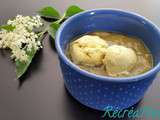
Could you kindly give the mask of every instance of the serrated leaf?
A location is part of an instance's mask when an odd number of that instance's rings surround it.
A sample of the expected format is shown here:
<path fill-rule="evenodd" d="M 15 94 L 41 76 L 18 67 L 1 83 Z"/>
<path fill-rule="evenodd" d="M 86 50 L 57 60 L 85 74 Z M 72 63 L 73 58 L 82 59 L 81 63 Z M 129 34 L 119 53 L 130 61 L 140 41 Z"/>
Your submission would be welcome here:
<path fill-rule="evenodd" d="M 2 25 L 4 26 L 0 26 L 0 30 L 5 29 L 3 30 L 12 31 L 15 29 L 15 26 L 9 25 Z"/>
<path fill-rule="evenodd" d="M 71 6 L 66 10 L 65 17 L 67 18 L 72 16 L 83 11 L 85 11 L 79 7 L 75 5 L 73 5 Z"/>
<path fill-rule="evenodd" d="M 55 22 L 53 22 L 53 23 L 49 25 L 48 32 L 50 36 L 54 39 L 55 39 L 55 35 L 57 31 L 60 26 L 61 25 Z"/>
<path fill-rule="evenodd" d="M 38 50 L 33 49 L 29 52 L 27 52 L 28 57 L 28 61 L 26 62 L 22 62 L 18 60 L 16 62 L 16 75 L 18 80 L 25 72 L 26 72 L 34 57 L 37 51 Z M 39 42 L 40 40 L 41 42 L 44 37 L 45 32 L 42 34 L 41 35 L 39 38 Z"/>
<path fill-rule="evenodd" d="M 58 11 L 54 8 L 50 6 L 46 7 L 45 7 L 38 11 L 39 15 L 42 17 L 50 18 L 59 19 L 60 17 L 60 15 Z"/>

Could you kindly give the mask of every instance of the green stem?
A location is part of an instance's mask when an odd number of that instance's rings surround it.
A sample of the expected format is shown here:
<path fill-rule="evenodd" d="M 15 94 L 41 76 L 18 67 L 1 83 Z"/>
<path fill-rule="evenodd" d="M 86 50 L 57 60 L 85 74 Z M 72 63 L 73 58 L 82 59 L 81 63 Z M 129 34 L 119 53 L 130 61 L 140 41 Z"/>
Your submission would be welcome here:
<path fill-rule="evenodd" d="M 58 24 L 59 24 L 64 20 L 66 15 L 64 14 L 60 19 L 55 22 Z"/>
<path fill-rule="evenodd" d="M 47 32 L 48 28 L 47 26 L 44 30 L 37 34 L 39 36 L 40 36 Z"/>

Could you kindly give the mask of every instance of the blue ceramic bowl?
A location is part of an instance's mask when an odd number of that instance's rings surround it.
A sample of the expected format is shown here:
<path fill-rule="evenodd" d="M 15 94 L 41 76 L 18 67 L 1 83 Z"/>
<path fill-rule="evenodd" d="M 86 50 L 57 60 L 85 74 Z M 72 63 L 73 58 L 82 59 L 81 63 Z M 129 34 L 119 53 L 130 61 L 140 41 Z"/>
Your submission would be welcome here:
<path fill-rule="evenodd" d="M 115 109 L 122 109 L 127 108 L 133 105 L 138 102 L 142 98 L 154 79 L 156 75 L 160 69 L 160 30 L 152 22 L 141 16 L 137 14 L 121 10 L 109 9 L 95 9 L 97 10 L 92 10 L 81 13 L 73 16 L 64 22 L 59 29 L 56 35 L 56 48 L 59 56 L 60 64 L 66 88 L 73 97 L 81 103 L 89 107 L 99 110 L 104 110 L 107 106 L 111 106 Z M 154 67 L 149 71 L 143 74 L 131 77 L 120 78 L 116 78 L 97 75 L 86 71 L 81 69 L 73 63 L 66 57 L 65 53 L 66 47 L 72 39 L 76 37 L 89 32 L 93 32 L 94 31 L 108 31 L 121 33 L 141 38 L 150 50 L 153 56 L 154 60 Z"/>

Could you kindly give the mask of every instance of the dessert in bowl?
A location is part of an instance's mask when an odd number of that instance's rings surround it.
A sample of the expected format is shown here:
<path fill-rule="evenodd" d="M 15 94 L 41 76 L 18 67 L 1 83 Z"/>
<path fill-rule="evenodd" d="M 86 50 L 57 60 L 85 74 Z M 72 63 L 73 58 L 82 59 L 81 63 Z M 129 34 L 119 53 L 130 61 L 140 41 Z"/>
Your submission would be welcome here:
<path fill-rule="evenodd" d="M 153 81 L 157 74 L 160 69 L 160 49 L 159 45 L 160 41 L 160 32 L 157 26 L 147 19 L 137 14 L 126 11 L 113 9 L 96 9 L 83 12 L 73 16 L 64 22 L 61 26 L 57 32 L 55 41 L 60 63 L 65 85 L 70 94 L 77 100 L 81 103 L 85 105 L 94 109 L 100 110 L 104 110 L 107 106 L 112 106 L 113 110 L 118 109 L 124 109 L 129 107 L 135 104 L 142 99 L 145 93 Z M 139 72 L 135 74 L 128 74 L 132 70 L 137 63 L 138 55 L 139 53 L 135 50 L 124 44 L 118 43 L 112 45 L 108 42 L 104 42 L 103 35 L 99 36 L 97 31 L 101 31 L 112 34 L 112 33 L 134 37 L 142 40 L 146 49 L 144 46 L 145 53 L 150 57 L 146 60 L 150 61 L 149 67 L 144 71 Z M 104 75 L 85 68 L 91 67 L 95 67 L 104 65 L 103 69 L 108 74 Z M 78 51 L 84 51 L 84 49 L 87 51 L 92 51 L 92 54 L 89 54 L 89 58 L 85 57 L 81 57 L 87 54 L 82 54 Z M 89 32 L 89 34 L 86 40 L 72 41 L 76 38 L 81 39 L 80 36 L 85 37 Z M 71 45 L 70 50 L 71 58 L 67 56 L 66 52 L 70 43 Z M 85 44 L 85 48 L 82 49 L 77 46 L 83 47 L 83 41 Z M 71 44 L 76 42 L 77 44 Z M 117 54 L 119 55 L 117 58 Z"/>

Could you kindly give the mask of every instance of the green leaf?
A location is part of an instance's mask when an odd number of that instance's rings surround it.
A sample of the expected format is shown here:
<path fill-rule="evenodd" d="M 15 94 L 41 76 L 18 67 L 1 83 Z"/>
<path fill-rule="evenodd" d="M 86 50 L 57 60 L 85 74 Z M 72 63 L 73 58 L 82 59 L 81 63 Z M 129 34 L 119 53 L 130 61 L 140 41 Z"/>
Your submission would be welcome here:
<path fill-rule="evenodd" d="M 3 30 L 12 31 L 15 29 L 15 26 L 9 25 L 2 25 L 4 26 L 0 26 L 0 30 L 5 29 Z"/>
<path fill-rule="evenodd" d="M 26 72 L 34 57 L 37 51 L 37 50 L 32 49 L 30 52 L 27 52 L 28 57 L 28 61 L 26 62 L 22 62 L 18 60 L 16 62 L 16 75 L 18 80 L 25 72 Z M 40 35 L 39 39 L 41 42 L 44 37 L 45 32 L 44 32 Z"/>
<path fill-rule="evenodd" d="M 43 17 L 50 18 L 59 19 L 60 17 L 60 15 L 58 11 L 54 8 L 50 6 L 46 7 L 45 7 L 38 11 L 39 15 Z"/>
<path fill-rule="evenodd" d="M 18 60 L 16 62 L 16 71 L 17 79 L 19 79 L 27 70 L 29 66 L 32 61 L 33 58 L 37 51 L 36 50 L 32 50 L 32 51 L 27 53 L 28 57 L 28 61 L 26 62 L 22 62 Z"/>
<path fill-rule="evenodd" d="M 49 25 L 48 32 L 50 36 L 54 39 L 55 39 L 55 35 L 57 31 L 60 26 L 61 25 L 55 22 L 53 22 L 53 23 Z"/>
<path fill-rule="evenodd" d="M 72 16 L 83 11 L 85 11 L 79 7 L 75 5 L 73 5 L 71 6 L 66 10 L 65 17 L 67 18 Z"/>

